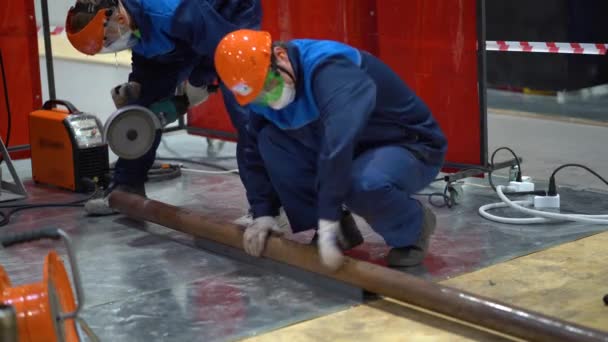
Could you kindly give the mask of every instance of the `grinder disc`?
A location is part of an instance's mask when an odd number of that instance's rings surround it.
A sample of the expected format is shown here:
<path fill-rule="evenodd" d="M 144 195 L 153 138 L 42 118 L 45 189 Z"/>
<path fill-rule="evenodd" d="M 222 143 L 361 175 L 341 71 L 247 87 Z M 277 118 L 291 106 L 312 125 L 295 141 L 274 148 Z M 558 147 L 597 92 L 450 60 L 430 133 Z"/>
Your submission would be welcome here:
<path fill-rule="evenodd" d="M 156 132 L 162 128 L 160 121 L 154 113 L 145 107 L 139 106 L 126 106 L 114 112 L 106 122 L 104 129 L 104 137 L 111 150 L 120 157 L 126 159 L 136 159 L 142 156 L 148 152 L 154 143 Z"/>

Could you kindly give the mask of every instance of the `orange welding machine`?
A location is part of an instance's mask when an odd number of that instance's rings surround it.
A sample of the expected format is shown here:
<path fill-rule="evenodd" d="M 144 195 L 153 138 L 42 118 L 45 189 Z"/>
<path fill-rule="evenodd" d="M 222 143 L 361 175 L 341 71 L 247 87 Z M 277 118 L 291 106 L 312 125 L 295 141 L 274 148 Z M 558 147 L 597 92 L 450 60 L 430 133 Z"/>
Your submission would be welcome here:
<path fill-rule="evenodd" d="M 56 100 L 50 100 L 45 103 L 42 109 L 32 112 L 29 117 L 29 128 L 31 152 L 32 172 L 33 178 L 36 183 L 51 185 L 78 192 L 89 191 L 91 181 L 104 185 L 109 171 L 109 154 L 108 147 L 103 138 L 103 126 L 98 118 L 94 115 L 81 112 L 68 101 Z"/>

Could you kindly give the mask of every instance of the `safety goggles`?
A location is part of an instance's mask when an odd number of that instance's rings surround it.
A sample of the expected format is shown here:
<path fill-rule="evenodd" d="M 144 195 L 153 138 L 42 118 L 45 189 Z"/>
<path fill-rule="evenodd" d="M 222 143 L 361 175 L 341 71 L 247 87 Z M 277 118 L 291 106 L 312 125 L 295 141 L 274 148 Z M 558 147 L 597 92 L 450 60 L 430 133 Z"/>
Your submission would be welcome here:
<path fill-rule="evenodd" d="M 277 70 L 271 69 L 268 73 L 266 77 L 265 83 L 263 89 L 253 102 L 254 103 L 267 106 L 279 100 L 282 94 L 285 83 L 283 78 Z"/>

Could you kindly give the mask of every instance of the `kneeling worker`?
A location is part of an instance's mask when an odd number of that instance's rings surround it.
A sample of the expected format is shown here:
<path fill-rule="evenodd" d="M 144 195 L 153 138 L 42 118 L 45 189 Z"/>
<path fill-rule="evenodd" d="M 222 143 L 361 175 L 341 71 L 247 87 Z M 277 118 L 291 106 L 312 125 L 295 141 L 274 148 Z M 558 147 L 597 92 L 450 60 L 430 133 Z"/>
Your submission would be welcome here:
<path fill-rule="evenodd" d="M 241 105 L 248 105 L 252 112 L 248 126 L 248 143 L 245 149 L 245 163 L 251 183 L 250 203 L 255 221 L 245 230 L 244 243 L 247 252 L 256 256 L 261 255 L 270 232 L 278 230 L 274 217 L 282 204 L 294 232 L 317 228 L 317 242 L 323 263 L 331 269 L 338 269 L 343 261 L 343 250 L 352 246 L 360 232 L 352 233 L 353 220 L 344 208 L 364 218 L 392 249 L 387 256 L 388 266 L 405 267 L 421 264 L 427 251 L 429 239 L 435 228 L 435 217 L 432 211 L 410 196 L 433 182 L 442 166 L 447 145 L 446 138 L 425 104 L 386 64 L 368 53 L 338 42 L 304 39 L 273 43 L 269 32 L 238 29 L 222 39 L 215 53 L 215 64 L 219 76 Z"/>

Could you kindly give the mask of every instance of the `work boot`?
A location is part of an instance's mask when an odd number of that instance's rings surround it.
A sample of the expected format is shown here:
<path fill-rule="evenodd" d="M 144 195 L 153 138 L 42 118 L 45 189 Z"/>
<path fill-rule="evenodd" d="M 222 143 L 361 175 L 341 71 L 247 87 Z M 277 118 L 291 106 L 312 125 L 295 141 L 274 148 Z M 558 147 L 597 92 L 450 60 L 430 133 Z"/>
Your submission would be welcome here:
<path fill-rule="evenodd" d="M 364 239 L 358 228 L 353 216 L 349 211 L 345 211 L 340 222 L 341 231 L 337 238 L 338 238 L 338 245 L 342 251 L 346 251 L 354 248 L 360 245 L 364 242 Z M 317 244 L 318 238 L 318 232 L 316 230 L 310 244 Z"/>
<path fill-rule="evenodd" d="M 418 265 L 422 262 L 426 255 L 428 248 L 430 237 L 434 233 L 436 226 L 436 216 L 426 205 L 421 204 L 423 211 L 423 220 L 421 234 L 415 245 L 391 249 L 386 258 L 387 263 L 389 267 L 410 267 Z"/>
<path fill-rule="evenodd" d="M 104 216 L 117 214 L 118 212 L 113 209 L 109 206 L 109 197 L 111 193 L 115 190 L 136 194 L 141 196 L 146 197 L 145 187 L 143 183 L 142 184 L 133 186 L 129 185 L 121 184 L 118 185 L 112 184 L 106 189 L 102 197 L 98 198 L 94 198 L 86 202 L 84 208 L 86 212 L 89 216 Z"/>

